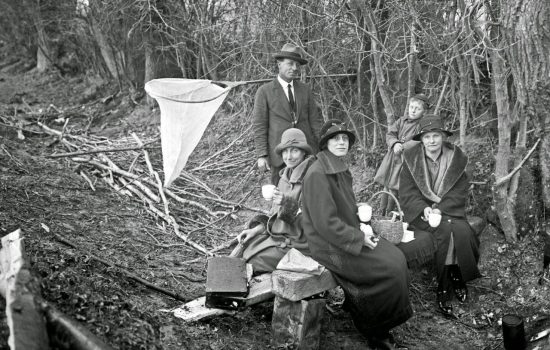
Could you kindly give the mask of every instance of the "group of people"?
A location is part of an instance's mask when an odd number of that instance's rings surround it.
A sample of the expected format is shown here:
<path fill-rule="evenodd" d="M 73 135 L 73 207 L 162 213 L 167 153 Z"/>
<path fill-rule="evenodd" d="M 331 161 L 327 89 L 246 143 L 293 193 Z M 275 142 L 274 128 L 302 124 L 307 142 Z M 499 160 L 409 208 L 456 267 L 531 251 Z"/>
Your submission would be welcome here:
<path fill-rule="evenodd" d="M 370 346 L 376 349 L 400 348 L 389 333 L 392 328 L 405 322 L 413 313 L 408 293 L 409 281 L 408 264 L 416 260 L 434 260 L 437 268 L 437 306 L 444 315 L 453 316 L 451 301 L 453 292 L 460 303 L 468 299 L 467 281 L 480 277 L 478 267 L 479 243 L 466 219 L 465 212 L 469 179 L 466 170 L 468 158 L 459 148 L 445 140 L 451 133 L 444 129 L 441 119 L 433 115 L 424 115 L 427 109 L 427 97 L 418 94 L 409 101 L 408 115 L 389 127 L 387 138 L 389 151 L 376 175 L 376 181 L 397 195 L 406 221 L 419 239 L 395 245 L 384 239 L 375 239 L 372 227 L 360 222 L 357 213 L 358 209 L 346 156 L 355 142 L 357 136 L 339 119 L 323 122 L 308 86 L 298 81 L 301 65 L 307 63 L 298 47 L 287 43 L 275 56 L 278 68 L 278 77 L 257 90 L 254 109 L 254 129 L 258 168 L 271 171 L 271 182 L 276 185 L 271 213 L 254 217 L 237 239 L 245 246 L 243 257 L 252 264 L 256 272 L 271 272 L 290 248 L 294 248 L 311 257 L 330 270 L 345 294 L 344 309 L 349 310 L 357 330 L 366 337 Z M 427 223 L 428 215 L 437 210 L 441 211 L 442 221 L 436 228 Z M 391 210 L 393 205 L 389 200 L 384 209 Z"/>

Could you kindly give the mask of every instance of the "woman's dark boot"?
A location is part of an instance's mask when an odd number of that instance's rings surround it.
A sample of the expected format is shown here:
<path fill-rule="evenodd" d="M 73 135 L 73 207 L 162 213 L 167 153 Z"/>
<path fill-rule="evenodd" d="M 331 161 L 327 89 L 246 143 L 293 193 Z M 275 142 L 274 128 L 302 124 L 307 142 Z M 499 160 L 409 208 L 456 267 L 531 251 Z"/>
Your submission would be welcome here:
<path fill-rule="evenodd" d="M 459 302 L 463 303 L 467 300 L 468 294 L 467 284 L 463 281 L 462 275 L 460 269 L 458 265 L 450 265 L 449 270 L 450 276 L 454 291 L 456 297 Z"/>
<path fill-rule="evenodd" d="M 444 316 L 454 318 L 455 316 L 453 310 L 452 305 L 449 303 L 451 299 L 450 290 L 450 285 L 449 272 L 448 265 L 446 265 L 440 277 L 439 278 L 437 290 L 437 304 L 440 311 Z"/>
<path fill-rule="evenodd" d="M 451 304 L 449 304 L 450 298 L 449 292 L 445 290 L 441 290 L 440 292 L 438 289 L 437 296 L 437 302 L 439 310 L 443 313 L 444 316 L 454 318 L 453 308 Z"/>

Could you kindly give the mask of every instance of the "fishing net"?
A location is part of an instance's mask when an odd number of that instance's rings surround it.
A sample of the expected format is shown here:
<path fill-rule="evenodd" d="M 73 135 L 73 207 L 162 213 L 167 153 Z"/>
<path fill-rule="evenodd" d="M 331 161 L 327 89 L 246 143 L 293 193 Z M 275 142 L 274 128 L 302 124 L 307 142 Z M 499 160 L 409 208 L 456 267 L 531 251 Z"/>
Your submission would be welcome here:
<path fill-rule="evenodd" d="M 179 175 L 186 164 L 190 154 L 195 149 L 211 119 L 225 99 L 230 89 L 239 84 L 228 82 L 213 82 L 209 80 L 165 78 L 152 80 L 146 83 L 145 88 L 146 92 L 158 102 L 161 113 L 161 142 L 163 159 L 164 179 L 164 186 L 168 187 Z"/>

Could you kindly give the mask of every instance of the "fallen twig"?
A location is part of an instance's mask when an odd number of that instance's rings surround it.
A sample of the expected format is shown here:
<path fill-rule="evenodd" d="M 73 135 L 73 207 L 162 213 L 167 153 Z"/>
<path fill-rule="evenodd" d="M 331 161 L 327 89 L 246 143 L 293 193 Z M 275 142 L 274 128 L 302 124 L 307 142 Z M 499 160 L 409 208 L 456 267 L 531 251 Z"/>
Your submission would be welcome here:
<path fill-rule="evenodd" d="M 82 171 L 81 172 L 80 170 L 79 175 L 81 175 L 89 185 L 94 192 L 96 191 L 94 186 L 90 178 Z"/>
<path fill-rule="evenodd" d="M 237 239 L 236 237 L 210 250 L 210 252 L 214 254 L 215 253 L 222 250 L 229 248 L 236 243 L 237 243 Z"/>
<path fill-rule="evenodd" d="M 156 180 L 159 194 L 162 199 L 164 206 L 165 214 L 170 217 L 170 212 L 168 206 L 168 201 L 167 201 L 163 190 L 163 186 L 160 177 L 156 171 L 154 171 L 152 164 L 150 160 L 149 153 L 144 149 L 142 150 L 150 175 Z M 144 146 L 143 142 L 140 139 L 133 131 L 131 134 L 139 146 Z"/>
<path fill-rule="evenodd" d="M 224 152 L 233 146 L 233 144 L 237 141 L 249 131 L 252 127 L 252 125 L 249 126 L 249 127 L 238 136 L 231 142 L 230 142 L 228 146 L 210 156 L 202 162 L 195 168 L 190 170 L 193 171 L 200 170 L 204 168 L 204 166 L 207 162 L 215 157 L 220 154 Z"/>
<path fill-rule="evenodd" d="M 188 236 L 180 232 L 179 231 L 179 226 L 176 221 L 173 217 L 164 213 L 154 206 L 151 200 L 144 195 L 134 187 L 127 182 L 124 178 L 120 178 L 121 182 L 125 185 L 126 188 L 135 194 L 149 205 L 149 209 L 155 214 L 161 218 L 168 223 L 172 225 L 177 236 L 190 246 L 198 251 L 207 255 L 212 255 L 206 248 L 195 242 L 189 239 Z"/>
<path fill-rule="evenodd" d="M 510 173 L 503 177 L 499 179 L 497 179 L 494 185 L 496 187 L 502 185 L 510 180 L 516 172 L 520 170 L 525 162 L 526 162 L 533 153 L 540 142 L 541 140 L 542 139 L 538 138 L 534 145 L 523 159 Z"/>
<path fill-rule="evenodd" d="M 67 153 L 53 154 L 46 156 L 48 158 L 52 158 L 71 157 L 75 156 L 92 154 L 103 153 L 107 153 L 127 151 L 136 150 L 150 149 L 161 148 L 157 146 L 145 146 L 141 147 L 137 147 L 112 148 L 110 149 L 98 149 L 86 151 L 82 151 L 74 152 Z M 148 143 L 155 142 L 152 141 Z"/>
<path fill-rule="evenodd" d="M 96 161 L 91 160 L 82 158 L 72 158 L 73 161 L 83 163 L 87 163 L 99 169 L 108 171 L 136 180 L 141 180 L 142 178 L 132 173 L 119 169 L 118 170 L 103 164 Z M 196 202 L 184 199 L 178 196 L 169 190 L 163 187 L 164 194 L 165 193 L 174 199 L 183 204 L 194 206 L 199 208 L 205 211 L 212 216 L 216 216 L 216 212 L 214 212 L 201 203 Z M 143 179 L 143 181 L 153 186 L 156 186 L 156 183 L 148 179 Z"/>
<path fill-rule="evenodd" d="M 143 185 L 140 181 L 136 180 L 132 180 L 131 184 L 135 184 L 138 187 L 150 198 L 155 202 L 158 203 L 160 202 L 160 198 L 155 194 L 147 186 Z M 101 155 L 101 157 L 108 165 L 114 169 L 119 170 L 121 170 L 112 160 L 105 155 Z M 126 186 L 127 182 L 123 184 Z"/>
<path fill-rule="evenodd" d="M 150 289 L 154 290 L 169 296 L 175 299 L 183 301 L 188 301 L 192 299 L 173 292 L 165 289 L 147 281 L 141 278 L 127 270 L 111 262 L 101 258 L 89 252 L 83 253 L 86 255 L 97 261 L 102 263 L 114 269 L 118 272 L 128 277 L 133 280 L 142 284 Z M 58 234 L 54 233 L 54 238 L 60 242 L 67 245 L 76 250 L 81 251 L 76 244 L 64 237 Z"/>

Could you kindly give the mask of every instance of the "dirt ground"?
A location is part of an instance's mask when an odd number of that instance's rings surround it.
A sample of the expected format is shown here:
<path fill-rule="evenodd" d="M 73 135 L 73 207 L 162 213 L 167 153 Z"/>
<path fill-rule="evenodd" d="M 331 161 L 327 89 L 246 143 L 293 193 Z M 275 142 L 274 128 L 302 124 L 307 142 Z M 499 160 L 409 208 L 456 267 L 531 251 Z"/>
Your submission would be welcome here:
<path fill-rule="evenodd" d="M 69 158 L 46 158 L 50 154 L 68 151 L 54 136 L 42 132 L 36 121 L 60 131 L 68 118 L 65 132 L 95 140 L 99 146 L 118 146 L 133 143 L 129 132 L 134 131 L 146 140 L 155 140 L 159 123 L 158 113 L 133 104 L 132 98 L 116 93 L 116 88 L 87 77 L 60 77 L 57 73 L 39 74 L 20 66 L 0 71 L 0 236 L 19 228 L 24 232 L 26 250 L 33 270 L 42 282 L 42 297 L 61 311 L 74 318 L 116 349 L 270 349 L 272 302 L 267 302 L 230 316 L 187 324 L 176 318 L 168 311 L 179 306 L 182 302 L 144 287 L 118 271 L 92 259 L 92 254 L 117 264 L 151 282 L 191 299 L 203 295 L 206 259 L 175 236 L 171 227 L 149 212 L 141 200 L 113 190 L 90 168 L 80 168 Z M 470 303 L 456 306 L 461 317 L 456 320 L 446 319 L 435 311 L 435 285 L 430 268 L 412 272 L 411 297 L 415 314 L 407 323 L 393 330 L 396 338 L 413 349 L 502 349 L 500 318 L 505 314 L 512 313 L 524 316 L 528 335 L 550 327 L 550 286 L 537 284 L 542 263 L 542 238 L 532 231 L 516 244 L 506 243 L 502 235 L 490 225 L 481 235 L 482 246 L 480 266 L 484 278 L 469 283 Z M 190 238 L 211 249 L 225 243 L 242 228 L 247 219 L 255 214 L 254 208 L 268 209 L 267 204 L 260 199 L 259 186 L 268 176 L 252 171 L 253 157 L 249 127 L 251 116 L 240 114 L 230 99 L 252 98 L 250 90 L 231 94 L 223 109 L 213 120 L 187 167 L 193 179 L 179 179 L 177 185 L 189 194 L 188 198 L 204 204 L 219 214 L 211 215 L 196 208 L 174 207 L 172 212 Z M 322 324 L 320 349 L 368 349 L 365 340 L 355 331 L 350 318 L 341 308 L 341 293 L 332 291 Z M 359 197 L 373 193 L 368 184 L 374 170 L 371 163 L 365 170 L 358 161 L 352 167 L 358 190 L 368 188 Z M 145 165 L 139 152 L 133 151 L 110 156 L 125 169 Z M 0 327 L 0 349 L 7 349 L 7 327 L 5 317 Z M 550 344 L 547 338 L 529 345 L 529 349 L 550 349 Z M 154 167 L 160 170 L 161 156 L 158 148 L 150 151 Z M 212 199 L 214 195 L 242 206 L 224 206 Z M 24 139 L 19 138 L 13 120 L 22 122 Z M 489 201 L 474 189 L 472 195 L 479 204 Z M 74 242 L 76 249 L 62 243 L 57 239 L 59 235 Z M 94 190 L 79 172 L 83 171 L 92 181 Z M 242 134 L 241 140 L 227 148 L 231 141 Z"/>

